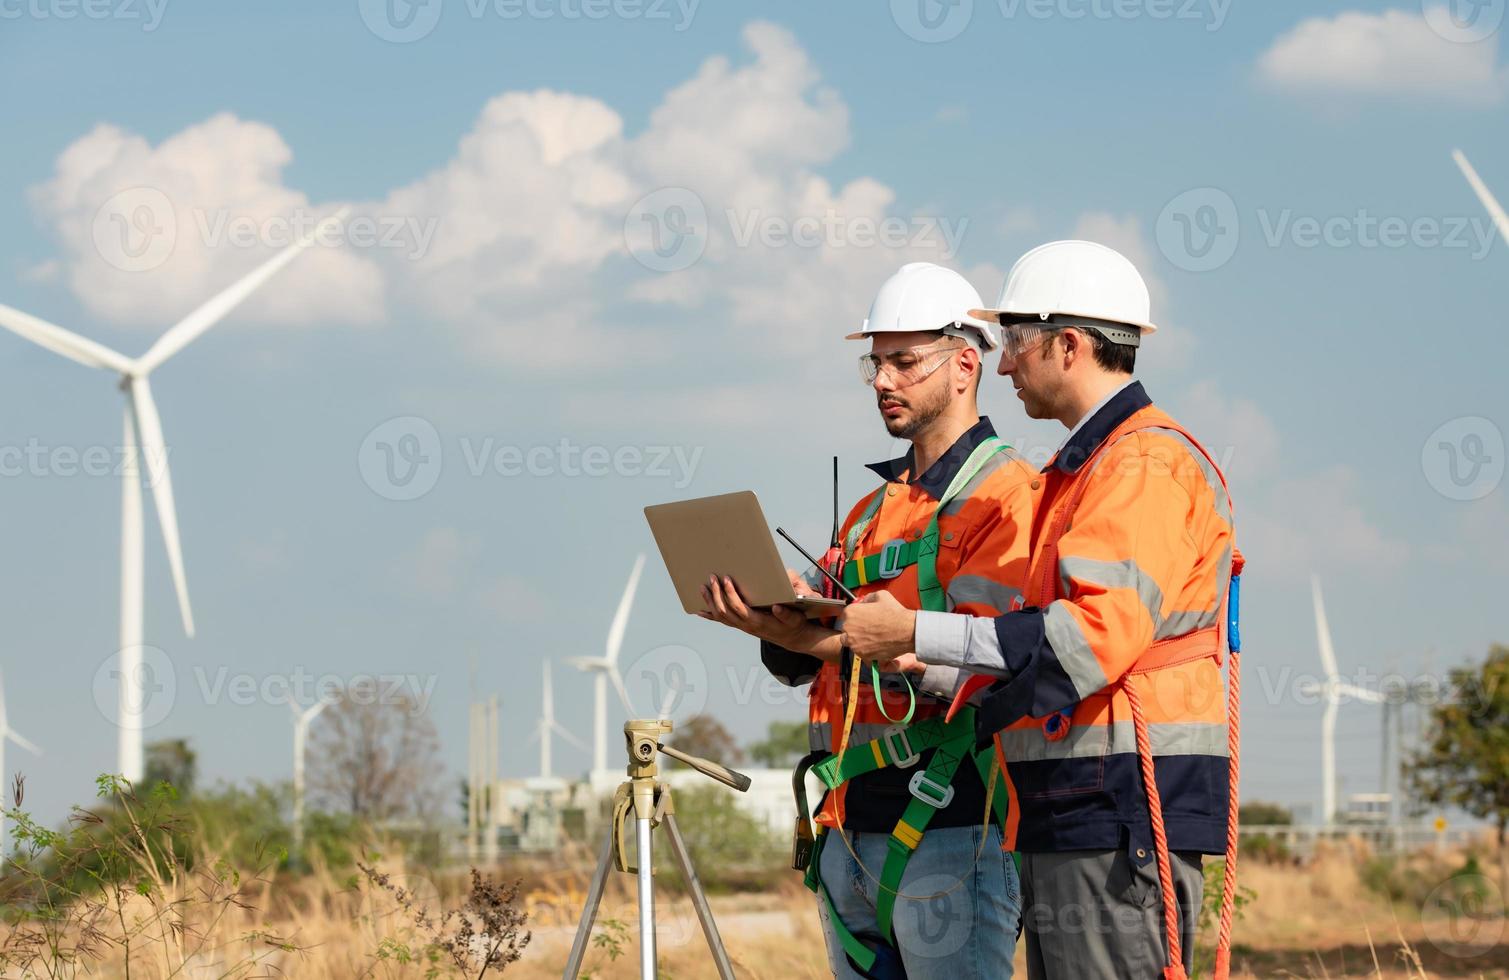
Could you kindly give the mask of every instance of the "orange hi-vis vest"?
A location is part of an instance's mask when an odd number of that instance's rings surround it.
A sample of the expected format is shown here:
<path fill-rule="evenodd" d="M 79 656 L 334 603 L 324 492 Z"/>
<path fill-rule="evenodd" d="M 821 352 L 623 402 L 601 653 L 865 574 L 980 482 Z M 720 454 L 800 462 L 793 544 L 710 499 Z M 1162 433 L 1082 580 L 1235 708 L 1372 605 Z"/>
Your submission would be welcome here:
<path fill-rule="evenodd" d="M 937 576 L 951 611 L 991 617 L 1018 603 L 1027 568 L 1027 533 L 1030 525 L 1033 470 L 1019 454 L 1009 448 L 990 458 L 938 514 Z M 865 558 L 921 537 L 937 509 L 938 499 L 973 449 L 995 432 L 984 418 L 919 478 L 911 472 L 911 455 L 869 467 L 887 481 L 852 507 L 840 530 L 848 561 L 863 566 Z M 907 680 L 897 674 L 882 674 L 880 703 L 870 682 L 861 684 L 859 691 L 847 692 L 847 665 L 825 663 L 818 669 L 809 692 L 809 744 L 815 751 L 838 752 L 842 738 L 847 694 L 857 699 L 849 746 L 859 746 L 878 738 L 906 714 L 911 698 Z M 888 768 L 856 777 L 829 793 L 814 820 L 826 826 L 889 834 L 908 800 L 907 778 L 928 766 L 932 750 L 926 750 L 914 767 Z M 973 765 L 965 765 L 954 776 L 955 800 L 932 819 L 931 827 L 979 825 L 984 805 L 984 787 Z M 905 607 L 919 609 L 918 566 L 912 563 L 894 575 L 863 582 L 852 589 L 859 598 L 884 588 Z M 918 697 L 911 724 L 945 714 L 949 703 L 940 697 Z"/>

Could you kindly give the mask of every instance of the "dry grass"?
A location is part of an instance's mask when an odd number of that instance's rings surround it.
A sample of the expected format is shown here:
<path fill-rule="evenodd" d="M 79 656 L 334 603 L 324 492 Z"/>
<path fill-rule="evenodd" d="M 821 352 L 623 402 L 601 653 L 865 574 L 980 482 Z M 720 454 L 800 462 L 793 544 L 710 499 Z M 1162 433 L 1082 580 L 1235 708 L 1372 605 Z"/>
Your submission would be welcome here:
<path fill-rule="evenodd" d="M 131 980 L 275 977 L 401 980 L 426 977 L 431 966 L 421 954 L 426 939 L 390 893 L 324 868 L 296 879 L 243 874 L 234 884 L 234 901 L 215 901 L 215 877 L 206 872 L 160 877 L 153 895 L 126 898 L 117 922 L 95 923 L 101 941 L 83 973 L 9 972 L 0 965 L 0 977 L 127 977 L 125 934 L 142 923 L 130 947 Z M 1509 977 L 1509 932 L 1502 918 L 1475 913 L 1469 922 L 1444 920 L 1439 909 L 1383 899 L 1363 885 L 1364 852 L 1343 849 L 1325 854 L 1306 867 L 1247 864 L 1242 881 L 1257 893 L 1238 928 L 1237 977 L 1384 978 Z M 763 893 L 715 898 L 715 912 L 740 978 L 826 978 L 823 945 L 811 896 L 788 874 Z M 548 864 L 528 863 L 500 869 L 502 878 L 524 878 L 520 901 L 529 913 L 533 940 L 505 975 L 520 980 L 560 976 L 591 862 L 584 850 L 574 849 Z M 599 918 L 608 941 L 591 950 L 587 965 L 595 979 L 638 976 L 632 879 L 614 875 Z M 666 884 L 658 907 L 662 975 L 681 980 L 713 976 L 692 906 Z M 387 858 L 380 869 L 436 913 L 459 902 L 465 887 L 464 875 L 433 877 L 406 869 L 399 858 Z M 478 976 L 441 962 L 439 976 Z M 1420 862 L 1446 868 L 1459 858 L 1425 858 Z"/>

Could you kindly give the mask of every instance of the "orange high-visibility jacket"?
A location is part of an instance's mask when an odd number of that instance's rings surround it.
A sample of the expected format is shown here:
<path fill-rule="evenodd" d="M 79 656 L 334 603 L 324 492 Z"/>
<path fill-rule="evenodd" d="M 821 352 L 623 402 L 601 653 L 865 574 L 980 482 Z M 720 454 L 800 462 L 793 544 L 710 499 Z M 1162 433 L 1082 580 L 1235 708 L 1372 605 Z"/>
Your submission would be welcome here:
<path fill-rule="evenodd" d="M 1210 648 L 1225 650 L 1220 621 L 1232 571 L 1233 525 L 1229 499 L 1217 468 L 1151 402 L 1139 382 L 1117 393 L 1075 433 L 1044 471 L 1033 523 L 1030 583 L 1044 582 L 1055 601 L 998 616 L 993 623 L 1002 679 L 986 689 L 976 714 L 981 741 L 999 733 L 1015 804 L 1008 822 L 1006 845 L 1026 852 L 1128 848 L 1141 864 L 1153 855 L 1147 800 L 1142 787 L 1131 709 L 1122 684 L 1135 685 L 1144 703 L 1170 849 L 1221 854 L 1225 846 L 1229 791 L 1225 695 L 1220 656 L 1199 657 L 1152 673 L 1127 673 L 1155 642 L 1215 629 Z M 1084 481 L 1083 496 L 1055 552 L 1044 553 L 1044 536 L 1079 481 Z M 1154 422 L 1156 426 L 1120 435 L 1087 469 L 1083 464 L 1128 419 Z M 934 659 L 919 641 L 919 655 Z"/>
<path fill-rule="evenodd" d="M 1019 601 L 1027 567 L 1027 531 L 1030 525 L 1033 470 L 1018 453 L 1009 449 L 993 457 L 939 514 L 939 549 L 936 570 L 952 611 L 994 617 Z M 887 482 L 855 504 L 841 527 L 843 541 L 878 493 L 880 506 L 848 559 L 876 554 L 891 539 L 914 540 L 924 532 L 942 495 L 971 452 L 995 431 L 984 417 L 919 478 L 912 473 L 912 454 L 868 467 Z M 809 745 L 816 751 L 837 752 L 842 735 L 849 666 L 830 663 L 764 643 L 761 658 L 774 675 L 789 685 L 813 682 L 809 693 Z M 829 795 L 815 820 L 835 827 L 841 810 L 845 829 L 890 834 L 909 800 L 908 779 L 931 762 L 931 748 L 915 765 L 904 769 L 889 767 L 857 777 Z M 882 673 L 882 705 L 877 705 L 866 666 L 849 743 L 855 747 L 878 737 L 906 712 L 909 700 L 901 676 Z M 929 828 L 980 825 L 985 805 L 984 788 L 975 765 L 961 765 L 954 778 L 955 799 L 932 819 Z M 869 582 L 853 590 L 860 597 L 884 588 L 910 609 L 920 608 L 915 563 L 895 577 Z M 945 713 L 955 685 L 945 681 L 917 683 L 923 693 L 918 696 L 913 723 Z"/>

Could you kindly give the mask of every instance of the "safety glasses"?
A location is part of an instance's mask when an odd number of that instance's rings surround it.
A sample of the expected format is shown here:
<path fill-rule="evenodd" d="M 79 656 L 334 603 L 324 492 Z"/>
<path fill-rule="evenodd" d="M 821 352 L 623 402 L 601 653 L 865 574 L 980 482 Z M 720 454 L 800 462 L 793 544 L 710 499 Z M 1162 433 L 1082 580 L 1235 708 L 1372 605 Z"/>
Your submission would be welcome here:
<path fill-rule="evenodd" d="M 1005 323 L 1001 325 L 1001 336 L 1003 351 L 1010 359 L 1015 360 L 1028 351 L 1040 346 L 1042 340 L 1061 330 L 1063 326 L 1030 322 Z"/>
<path fill-rule="evenodd" d="M 877 354 L 873 353 L 864 355 L 859 358 L 860 377 L 866 386 L 873 386 L 881 372 L 887 374 L 898 387 L 907 387 L 923 381 L 951 358 L 953 354 L 965 349 L 965 345 L 955 344 L 950 340 Z"/>

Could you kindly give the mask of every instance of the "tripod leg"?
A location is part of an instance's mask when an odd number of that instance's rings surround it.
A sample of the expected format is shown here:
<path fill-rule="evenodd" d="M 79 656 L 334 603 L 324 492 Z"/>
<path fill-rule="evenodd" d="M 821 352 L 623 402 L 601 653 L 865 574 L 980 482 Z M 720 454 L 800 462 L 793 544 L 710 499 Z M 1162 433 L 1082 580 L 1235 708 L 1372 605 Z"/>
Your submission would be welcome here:
<path fill-rule="evenodd" d="M 656 938 L 654 908 L 652 838 L 650 818 L 636 818 L 637 850 L 637 874 L 640 938 L 641 980 L 654 980 L 657 974 L 656 959 Z"/>
<path fill-rule="evenodd" d="M 590 885 L 586 902 L 563 976 L 563 980 L 576 980 L 580 971 L 610 869 L 613 863 L 615 829 L 610 826 L 605 844 Z"/>
<path fill-rule="evenodd" d="M 731 964 L 716 925 L 709 905 L 676 822 L 674 812 L 664 814 L 663 822 L 672 854 L 687 884 L 698 917 L 712 954 L 721 980 L 736 980 Z"/>

